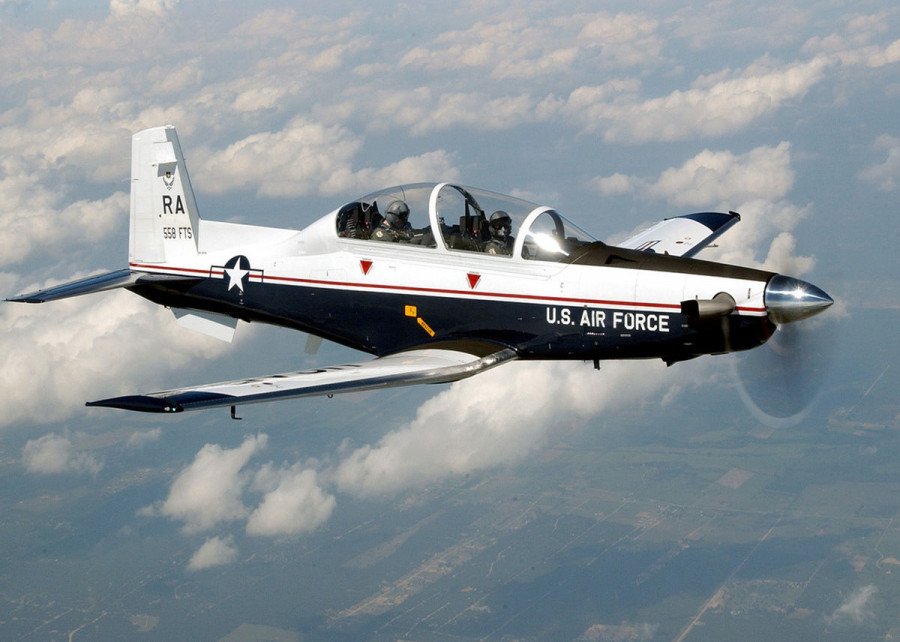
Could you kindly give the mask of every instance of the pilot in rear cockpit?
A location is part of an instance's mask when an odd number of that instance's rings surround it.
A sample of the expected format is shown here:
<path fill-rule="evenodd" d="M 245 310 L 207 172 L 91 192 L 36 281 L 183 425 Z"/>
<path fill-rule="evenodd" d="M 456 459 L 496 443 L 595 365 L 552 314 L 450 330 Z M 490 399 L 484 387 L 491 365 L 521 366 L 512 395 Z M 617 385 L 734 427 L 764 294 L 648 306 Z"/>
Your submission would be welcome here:
<path fill-rule="evenodd" d="M 490 218 L 489 225 L 490 234 L 491 238 L 485 243 L 484 251 L 490 254 L 501 255 L 511 255 L 514 243 L 514 239 L 511 233 L 512 222 L 510 217 L 505 211 L 499 210 L 493 213 Z"/>

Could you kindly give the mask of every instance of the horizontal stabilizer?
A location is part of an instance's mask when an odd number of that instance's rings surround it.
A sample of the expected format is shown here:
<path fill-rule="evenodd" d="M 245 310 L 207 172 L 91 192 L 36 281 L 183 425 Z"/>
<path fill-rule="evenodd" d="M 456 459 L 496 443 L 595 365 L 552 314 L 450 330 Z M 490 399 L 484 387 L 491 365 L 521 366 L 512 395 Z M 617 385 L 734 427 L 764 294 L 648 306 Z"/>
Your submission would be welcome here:
<path fill-rule="evenodd" d="M 9 298 L 5 301 L 15 302 L 40 303 L 62 299 L 144 283 L 166 281 L 177 281 L 196 280 L 189 277 L 138 272 L 134 272 L 126 268 L 121 270 L 93 276 L 45 289 Z"/>
<path fill-rule="evenodd" d="M 364 362 L 242 380 L 197 386 L 143 395 L 131 395 L 87 403 L 86 406 L 103 406 L 143 412 L 179 412 L 190 410 L 223 407 L 293 398 L 326 395 L 426 383 L 444 383 L 466 378 L 515 358 L 517 353 L 510 349 L 504 349 L 483 357 L 456 350 L 438 349 L 420 349 L 400 353 Z"/>
<path fill-rule="evenodd" d="M 618 247 L 633 249 L 689 258 L 694 256 L 740 220 L 740 215 L 735 212 L 724 213 L 706 212 L 665 219 L 660 222 L 619 244 Z"/>

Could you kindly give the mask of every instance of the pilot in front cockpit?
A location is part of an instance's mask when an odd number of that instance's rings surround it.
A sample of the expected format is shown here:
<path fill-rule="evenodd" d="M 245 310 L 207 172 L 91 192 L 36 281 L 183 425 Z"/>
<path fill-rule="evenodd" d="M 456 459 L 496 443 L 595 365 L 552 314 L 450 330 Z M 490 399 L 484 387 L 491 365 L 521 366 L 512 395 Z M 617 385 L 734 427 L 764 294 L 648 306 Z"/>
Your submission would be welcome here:
<path fill-rule="evenodd" d="M 406 203 L 401 200 L 394 200 L 388 207 L 381 222 L 375 229 L 370 238 L 376 240 L 395 242 L 411 242 L 413 237 L 413 229 L 408 221 L 409 213 L 409 209 Z"/>
<path fill-rule="evenodd" d="M 498 210 L 491 215 L 489 223 L 490 239 L 484 244 L 484 252 L 496 255 L 511 255 L 515 239 L 511 233 L 512 223 L 511 218 L 506 211 Z"/>

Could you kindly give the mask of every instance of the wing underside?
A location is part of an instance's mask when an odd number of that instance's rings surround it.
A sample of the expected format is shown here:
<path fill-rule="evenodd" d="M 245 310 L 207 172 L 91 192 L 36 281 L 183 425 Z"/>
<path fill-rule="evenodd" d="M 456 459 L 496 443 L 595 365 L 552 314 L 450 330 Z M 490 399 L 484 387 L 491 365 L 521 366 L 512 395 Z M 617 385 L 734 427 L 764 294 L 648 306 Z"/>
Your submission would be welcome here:
<path fill-rule="evenodd" d="M 407 351 L 364 362 L 198 386 L 140 395 L 124 396 L 86 403 L 87 406 L 100 406 L 147 412 L 169 413 L 190 410 L 232 406 L 301 397 L 326 395 L 426 383 L 444 383 L 466 378 L 515 358 L 517 353 L 510 349 L 503 349 L 482 357 L 462 351 L 432 348 Z"/>

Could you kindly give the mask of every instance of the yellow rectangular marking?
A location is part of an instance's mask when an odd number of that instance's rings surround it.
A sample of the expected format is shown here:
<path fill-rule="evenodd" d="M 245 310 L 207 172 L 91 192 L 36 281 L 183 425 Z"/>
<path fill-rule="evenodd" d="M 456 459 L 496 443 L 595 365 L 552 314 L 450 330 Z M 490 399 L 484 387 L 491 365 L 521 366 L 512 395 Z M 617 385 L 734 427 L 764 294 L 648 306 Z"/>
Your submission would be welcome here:
<path fill-rule="evenodd" d="M 417 310 L 416 306 L 409 305 L 405 305 L 405 315 L 408 317 L 417 317 Z"/>
<path fill-rule="evenodd" d="M 436 334 L 425 321 L 421 318 L 417 318 L 418 324 L 432 337 Z"/>

